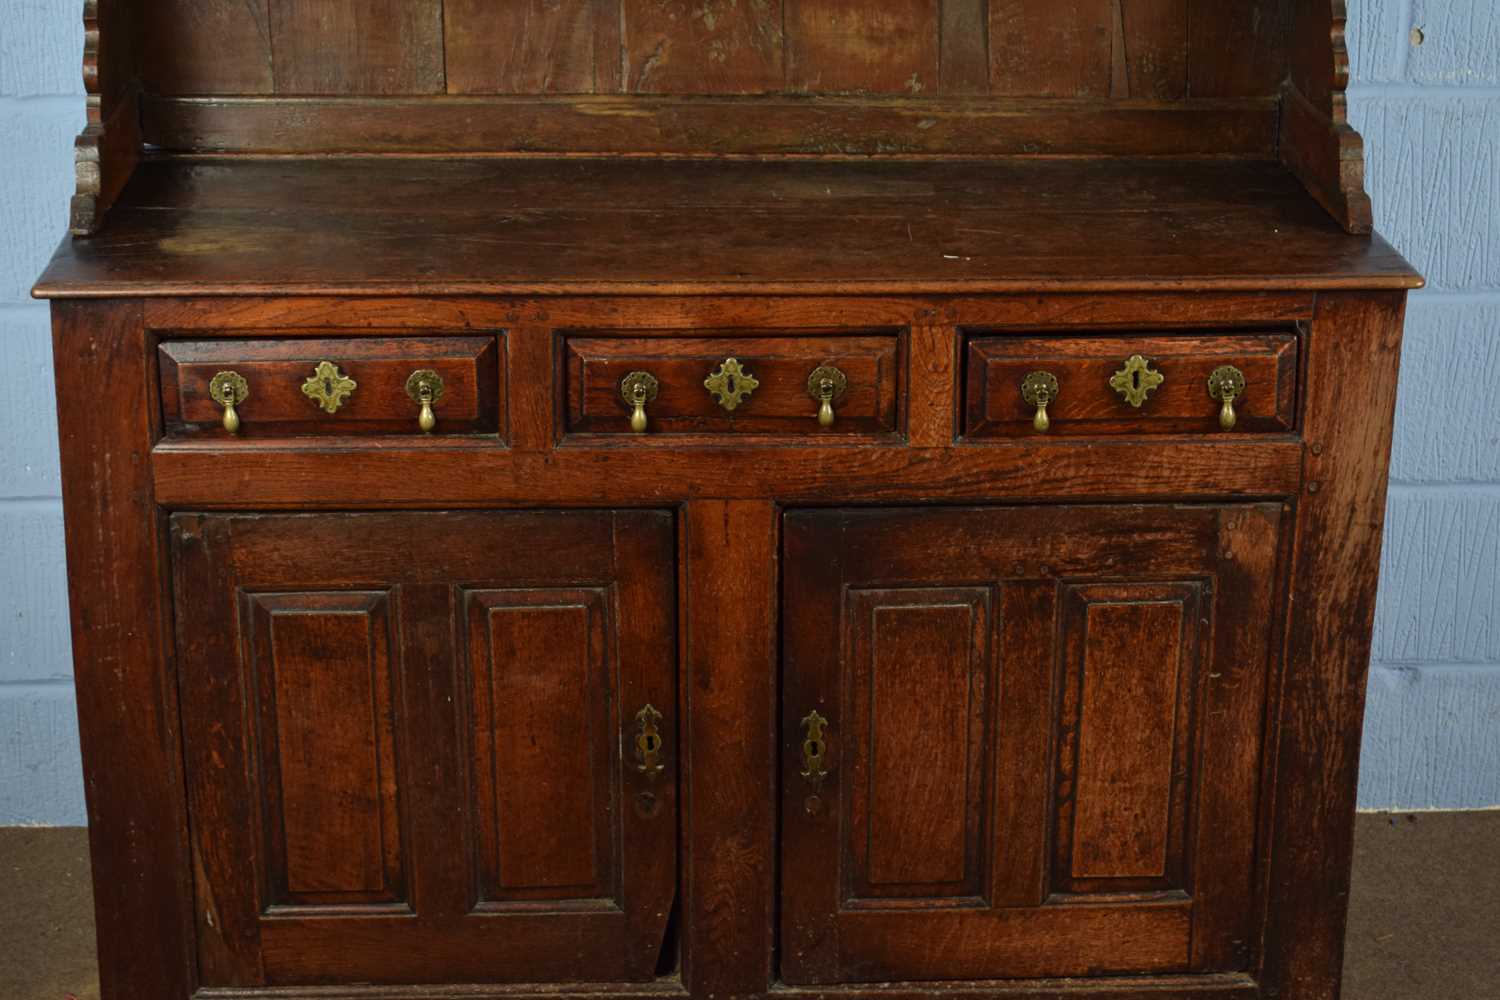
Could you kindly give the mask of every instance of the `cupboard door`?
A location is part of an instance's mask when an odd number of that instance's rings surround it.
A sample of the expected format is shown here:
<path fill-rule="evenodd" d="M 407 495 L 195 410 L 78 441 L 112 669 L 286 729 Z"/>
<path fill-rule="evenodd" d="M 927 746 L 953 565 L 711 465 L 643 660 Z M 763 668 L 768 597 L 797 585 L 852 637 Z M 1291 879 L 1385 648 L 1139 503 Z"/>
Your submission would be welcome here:
<path fill-rule="evenodd" d="M 209 987 L 339 983 L 637 981 L 653 978 L 676 888 L 675 547 L 670 513 L 628 511 L 275 515 L 176 515 L 172 520 L 181 696 L 194 849 L 200 974 Z"/>
<path fill-rule="evenodd" d="M 1010 508 L 791 512 L 785 519 L 783 716 L 782 975 L 789 984 L 921 980 L 967 980 L 1247 969 L 1255 898 L 1255 837 L 1282 508 L 1276 505 Z"/>

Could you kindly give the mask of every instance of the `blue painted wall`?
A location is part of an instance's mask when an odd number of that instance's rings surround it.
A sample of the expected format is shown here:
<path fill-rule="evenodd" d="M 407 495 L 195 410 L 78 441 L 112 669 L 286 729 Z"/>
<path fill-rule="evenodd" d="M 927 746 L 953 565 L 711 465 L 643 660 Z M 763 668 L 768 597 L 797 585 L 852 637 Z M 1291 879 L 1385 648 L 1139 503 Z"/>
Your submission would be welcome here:
<path fill-rule="evenodd" d="M 1409 315 L 1360 794 L 1364 808 L 1462 808 L 1500 805 L 1500 79 L 1500 11 L 1493 0 L 1349 0 L 1355 83 L 1351 91 L 1352 116 L 1373 150 L 1368 174 L 1380 229 L 1427 274 L 1432 288 L 1414 297 Z M 73 137 L 82 126 L 80 0 L 0 0 L 0 367 L 0 629 L 0 824 L 80 824 L 84 819 L 68 637 L 46 308 L 26 294 L 65 227 Z"/>

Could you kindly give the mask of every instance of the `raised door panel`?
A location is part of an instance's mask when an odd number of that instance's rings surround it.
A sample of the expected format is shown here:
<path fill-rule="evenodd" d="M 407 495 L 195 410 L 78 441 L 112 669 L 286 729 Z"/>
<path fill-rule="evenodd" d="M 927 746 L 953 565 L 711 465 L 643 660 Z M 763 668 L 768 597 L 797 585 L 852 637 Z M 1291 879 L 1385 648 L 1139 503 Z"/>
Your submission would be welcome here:
<path fill-rule="evenodd" d="M 604 595 L 597 591 L 483 590 L 464 593 L 471 717 L 472 773 L 482 903 L 492 906 L 527 900 L 595 900 L 605 905 L 617 905 L 614 782 L 600 779 L 614 772 L 610 692 L 617 682 L 607 655 Z"/>
<path fill-rule="evenodd" d="M 385 592 L 349 592 L 245 595 L 248 655 L 253 684 L 251 713 L 261 734 L 257 761 L 264 812 L 263 842 L 267 866 L 268 901 L 272 907 L 405 903 L 405 841 L 398 791 L 395 695 L 397 676 L 390 602 Z"/>
<path fill-rule="evenodd" d="M 1255 841 L 1281 508 L 1273 505 L 1162 507 L 995 508 L 792 512 L 785 522 L 782 976 L 789 983 L 967 980 L 1245 969 L 1254 891 Z"/>
<path fill-rule="evenodd" d="M 178 614 L 179 678 L 195 856 L 200 976 L 206 986 L 649 980 L 655 972 L 676 887 L 674 529 L 668 512 L 606 512 L 176 515 L 172 520 Z"/>

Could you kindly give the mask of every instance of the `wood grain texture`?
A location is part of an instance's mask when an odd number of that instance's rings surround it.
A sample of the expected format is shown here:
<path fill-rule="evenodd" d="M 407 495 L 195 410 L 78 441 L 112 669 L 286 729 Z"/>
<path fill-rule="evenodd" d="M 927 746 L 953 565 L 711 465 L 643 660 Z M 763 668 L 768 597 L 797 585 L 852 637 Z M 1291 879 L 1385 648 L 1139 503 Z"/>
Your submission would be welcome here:
<path fill-rule="evenodd" d="M 1282 995 L 1334 1000 L 1339 994 L 1350 869 L 1357 769 L 1386 492 L 1389 437 L 1395 402 L 1395 371 L 1400 349 L 1404 299 L 1400 296 L 1321 296 L 1309 337 L 1306 365 L 1310 385 L 1340 385 L 1340 391 L 1309 396 L 1304 419 L 1309 450 L 1292 559 L 1287 658 L 1280 694 L 1275 805 L 1268 859 L 1270 875 L 1262 979 Z M 1358 409 L 1342 405 L 1352 391 L 1363 401 Z"/>
<path fill-rule="evenodd" d="M 790 984 L 993 978 L 1003 975 L 1095 975 L 1115 969 L 1225 971 L 1245 962 L 1245 954 L 1219 947 L 1231 929 L 1243 942 L 1254 894 L 1251 870 L 1256 822 L 1277 545 L 1261 534 L 1241 551 L 1233 533 L 1247 522 L 1275 530 L 1277 505 L 1188 507 L 974 508 L 794 511 L 787 514 L 783 643 L 782 972 Z M 1037 765 L 1056 769 L 1057 795 L 1053 895 L 1044 895 L 1047 809 L 1029 798 Z M 815 709 L 827 719 L 827 776 L 815 783 L 799 769 L 804 714 Z M 994 899 L 974 892 L 972 880 L 993 859 Z M 1028 705 L 1052 706 L 1060 669 L 1067 675 L 1059 709 L 1022 714 Z M 1227 584 L 1211 609 L 1198 596 L 1218 576 Z M 1003 711 L 997 743 L 987 716 L 997 694 Z M 1209 634 L 1226 634 L 1242 645 L 1207 649 Z M 1210 817 L 1212 833 L 1193 840 L 1194 816 Z M 1086 906 L 1059 905 L 1059 894 L 1089 894 Z M 982 651 L 993 643 L 1002 667 L 992 673 Z M 1005 619 L 988 611 L 998 591 Z M 975 829 L 988 852 L 973 854 Z"/>
<path fill-rule="evenodd" d="M 466 654 L 472 714 L 472 775 L 480 849 L 481 897 L 485 903 L 525 900 L 600 899 L 618 902 L 617 874 L 622 866 L 613 816 L 618 812 L 609 776 L 612 772 L 611 692 L 617 688 L 616 666 L 608 657 L 607 608 L 599 591 L 511 589 L 465 591 Z"/>
<path fill-rule="evenodd" d="M 798 92 L 819 93 L 905 93 L 914 96 L 939 89 L 939 0 L 900 0 L 894 3 L 877 0 L 783 0 L 786 7 L 786 51 L 787 89 Z"/>
<path fill-rule="evenodd" d="M 1115 29 L 1115 0 L 1066 0 L 1045 4 L 1027 0 L 989 0 L 990 75 L 991 91 L 998 95 L 1064 97 L 1107 97 L 1111 94 L 1113 46 Z"/>
<path fill-rule="evenodd" d="M 57 390 L 69 399 L 80 393 L 97 399 L 97 405 L 64 409 L 58 416 L 63 488 L 75 682 L 88 816 L 100 988 L 112 1000 L 155 1000 L 189 996 L 198 982 L 193 957 L 192 859 L 187 847 L 187 824 L 168 596 L 168 563 L 146 455 L 158 427 L 149 392 L 152 376 L 139 303 L 119 302 L 86 307 L 64 305 L 53 312 L 53 353 Z"/>
<path fill-rule="evenodd" d="M 1366 234 L 1373 231 L 1373 209 L 1364 185 L 1364 150 L 1362 137 L 1349 125 L 1346 92 L 1349 75 L 1349 59 L 1345 40 L 1346 0 L 1318 0 L 1293 5 L 1288 34 L 1288 77 L 1283 89 L 1280 158 L 1303 182 L 1311 194 L 1348 232 Z"/>
<path fill-rule="evenodd" d="M 322 94 L 433 94 L 444 92 L 443 31 L 443 0 L 269 0 L 275 92 L 285 95 Z"/>
<path fill-rule="evenodd" d="M 1224 434 L 1219 424 L 1221 405 L 1208 394 L 1208 376 L 1221 365 L 1234 365 L 1246 378 L 1246 390 L 1235 402 L 1235 433 L 1283 433 L 1293 430 L 1297 397 L 1297 336 L 1290 332 L 1256 334 L 1225 331 L 1221 334 L 1183 335 L 1157 339 L 1148 333 L 1081 338 L 1002 336 L 969 339 L 964 435 L 976 439 L 1039 436 L 1033 425 L 1035 407 L 1027 403 L 1020 389 L 1031 371 L 1050 371 L 1059 381 L 1058 397 L 1048 406 L 1051 436 L 1089 435 Z M 1140 352 L 1165 380 L 1137 410 L 1109 384 L 1113 374 L 1123 370 L 1126 359 Z"/>
<path fill-rule="evenodd" d="M 1311 292 L 1279 292 L 1174 294 L 1145 292 L 1081 295 L 1035 293 L 990 297 L 774 296 L 663 297 L 655 296 L 478 298 L 459 296 L 436 298 L 384 297 L 255 297 L 149 298 L 143 304 L 148 325 L 152 330 L 234 332 L 234 336 L 278 337 L 287 330 L 314 331 L 337 329 L 350 335 L 377 336 L 393 330 L 460 333 L 473 327 L 490 328 L 525 325 L 529 359 L 551 346 L 549 325 L 564 329 L 581 325 L 630 329 L 638 335 L 679 335 L 682 331 L 741 327 L 780 332 L 821 324 L 845 331 L 863 327 L 916 325 L 913 352 L 926 366 L 921 384 L 947 401 L 950 428 L 955 407 L 959 341 L 951 324 L 1031 330 L 1050 328 L 1067 333 L 1099 327 L 1187 330 L 1204 324 L 1251 326 L 1311 320 L 1315 295 Z M 538 362 L 513 366 L 535 372 Z"/>
<path fill-rule="evenodd" d="M 218 986 L 285 986 L 313 981 L 378 983 L 650 981 L 661 949 L 675 882 L 675 749 L 666 753 L 663 773 L 643 774 L 621 761 L 625 705 L 661 704 L 663 733 L 675 733 L 671 516 L 653 511 L 501 514 L 263 516 L 182 514 L 174 518 L 182 691 L 199 903 L 199 959 L 205 981 Z M 370 659 L 369 625 L 347 609 L 382 607 L 389 606 L 389 693 L 375 685 L 360 703 L 346 670 Z M 247 593 L 285 611 L 292 634 L 272 635 L 273 677 L 245 658 L 265 638 L 242 635 L 247 617 L 236 608 Z M 360 837 L 389 851 L 396 842 L 383 802 L 400 802 L 401 877 L 372 888 L 376 868 L 358 859 Z M 579 609 L 590 609 L 574 648 L 589 665 L 587 676 L 551 672 Z M 255 830 L 263 813 L 286 828 L 285 863 Z M 285 794 L 268 809 L 255 783 L 273 759 Z M 395 742 L 394 760 L 357 768 L 353 757 Z M 543 713 L 533 699 L 561 684 L 575 693 Z M 269 710 L 246 711 L 255 676 Z M 287 899 L 275 897 L 279 866 L 288 868 Z M 270 710 L 278 726 L 247 723 Z M 567 942 L 592 941 L 585 956 Z"/>
<path fill-rule="evenodd" d="M 621 0 L 624 31 L 624 89 L 627 93 L 694 94 L 739 94 L 773 92 L 782 89 L 785 80 L 784 23 L 783 0 Z"/>
<path fill-rule="evenodd" d="M 988 0 L 940 0 L 940 90 L 942 94 L 986 94 L 990 89 Z"/>
<path fill-rule="evenodd" d="M 271 0 L 161 0 L 141 6 L 143 86 L 151 93 L 169 95 L 220 94 L 269 94 L 275 91 L 271 27 Z"/>
<path fill-rule="evenodd" d="M 353 505 L 403 508 L 525 506 L 544 493 L 551 502 L 568 505 L 637 502 L 643 491 L 656 503 L 704 499 L 745 500 L 772 495 L 782 501 L 823 502 L 846 495 L 872 502 L 916 502 L 938 496 L 956 500 L 1159 499 L 1226 497 L 1263 498 L 1294 494 L 1300 481 L 1302 448 L 1296 442 L 1231 440 L 1139 442 L 1120 441 L 1028 442 L 972 448 L 913 448 L 887 444 L 856 452 L 840 445 L 804 446 L 791 455 L 781 443 L 749 442 L 737 447 L 695 447 L 686 463 L 677 441 L 652 439 L 649 434 L 613 445 L 571 446 L 556 453 L 511 452 L 486 443 L 320 443 L 247 442 L 235 448 L 231 465 L 220 446 L 183 443 L 159 444 L 151 457 L 159 500 L 172 509 L 253 506 L 270 509 L 336 509 Z M 337 456 L 358 457 L 360 477 L 328 477 L 328 463 Z M 1122 464 L 1151 470 L 1149 475 L 1122 477 L 1116 471 Z"/>
<path fill-rule="evenodd" d="M 443 45 L 447 91 L 451 94 L 599 94 L 619 91 L 621 75 L 621 18 L 618 0 L 522 0 L 498 4 L 489 0 L 445 0 Z"/>
<path fill-rule="evenodd" d="M 78 237 L 93 234 L 101 228 L 105 215 L 124 188 L 141 156 L 139 18 L 135 5 L 125 0 L 85 0 L 83 7 L 83 54 L 82 75 L 86 93 L 87 124 L 75 141 L 75 191 L 70 204 L 70 232 Z"/>
<path fill-rule="evenodd" d="M 874 900 L 982 897 L 985 879 L 986 783 L 996 670 L 988 589 L 911 588 L 851 591 L 846 599 L 846 638 L 853 650 L 843 680 L 846 696 L 840 758 L 848 784 L 848 874 L 840 890 L 846 906 Z"/>
<path fill-rule="evenodd" d="M 1201 607 L 1198 585 L 1135 582 L 1113 585 L 1068 585 L 1063 588 L 1063 671 L 1054 880 L 1057 891 L 1071 893 L 1183 890 L 1189 886 L 1187 836 L 1189 774 L 1198 766 L 1192 751 L 1195 717 L 1193 701 L 1203 650 L 1198 624 L 1212 612 Z"/>
<path fill-rule="evenodd" d="M 567 402 L 564 430 L 568 437 L 630 434 L 631 411 L 621 395 L 621 381 L 632 371 L 646 371 L 659 381 L 658 397 L 647 406 L 650 435 L 771 435 L 832 437 L 893 435 L 898 432 L 903 338 L 895 331 L 887 335 L 689 338 L 569 337 L 564 341 Z M 703 384 L 729 357 L 738 360 L 743 371 L 758 381 L 756 389 L 729 412 Z M 835 403 L 835 424 L 823 429 L 817 421 L 819 405 L 808 393 L 808 378 L 816 368 L 835 365 L 847 377 L 847 389 Z"/>
<path fill-rule="evenodd" d="M 222 428 L 223 409 L 209 388 L 220 371 L 231 370 L 245 378 L 249 395 L 236 407 L 242 421 L 239 435 L 245 438 L 330 434 L 417 434 L 419 406 L 406 392 L 406 383 L 415 370 L 435 370 L 443 381 L 443 395 L 434 405 L 438 434 L 502 433 L 506 410 L 503 338 L 491 337 L 447 338 L 329 338 L 252 341 L 229 339 L 206 341 L 164 341 L 157 347 L 165 430 L 174 437 L 231 439 Z M 329 414 L 301 390 L 322 361 L 328 361 L 358 384 L 336 413 Z"/>
<path fill-rule="evenodd" d="M 335 903 L 391 902 L 403 898 L 404 839 L 397 792 L 396 676 L 389 602 L 386 594 L 348 592 L 331 594 L 263 595 L 249 599 L 252 625 L 248 638 L 258 687 L 253 708 L 264 739 L 260 747 L 260 795 L 266 803 L 264 833 L 273 905 Z"/>
<path fill-rule="evenodd" d="M 1340 232 L 1282 168 L 1269 164 L 1168 160 L 1012 160 L 978 163 L 596 161 L 337 159 L 154 163 L 144 167 L 105 235 L 64 245 L 38 287 L 40 294 L 328 294 L 746 293 L 960 294 L 1005 291 L 1287 290 L 1324 287 L 1412 287 L 1419 279 L 1388 244 Z"/>
<path fill-rule="evenodd" d="M 683 832 L 683 981 L 694 995 L 744 997 L 764 994 L 772 979 L 777 748 L 776 669 L 778 642 L 778 513 L 773 502 L 756 499 L 737 501 L 697 501 L 687 504 L 681 542 L 684 664 L 684 784 L 688 819 Z"/>

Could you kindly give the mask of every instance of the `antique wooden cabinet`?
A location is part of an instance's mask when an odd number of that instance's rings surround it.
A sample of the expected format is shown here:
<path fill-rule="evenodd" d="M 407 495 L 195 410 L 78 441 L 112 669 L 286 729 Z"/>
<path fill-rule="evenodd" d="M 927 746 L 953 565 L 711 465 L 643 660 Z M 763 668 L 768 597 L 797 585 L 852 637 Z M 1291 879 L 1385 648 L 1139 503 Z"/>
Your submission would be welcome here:
<path fill-rule="evenodd" d="M 80 139 L 73 230 L 37 289 L 52 300 L 74 637 L 105 1000 L 324 1000 L 576 996 L 905 1000 L 924 997 L 1333 1000 L 1339 987 L 1357 758 L 1404 298 L 1420 279 L 1371 229 L 1360 141 L 1344 120 L 1343 9 L 1339 0 L 259 0 L 96 0 L 87 9 L 91 125 Z"/>

